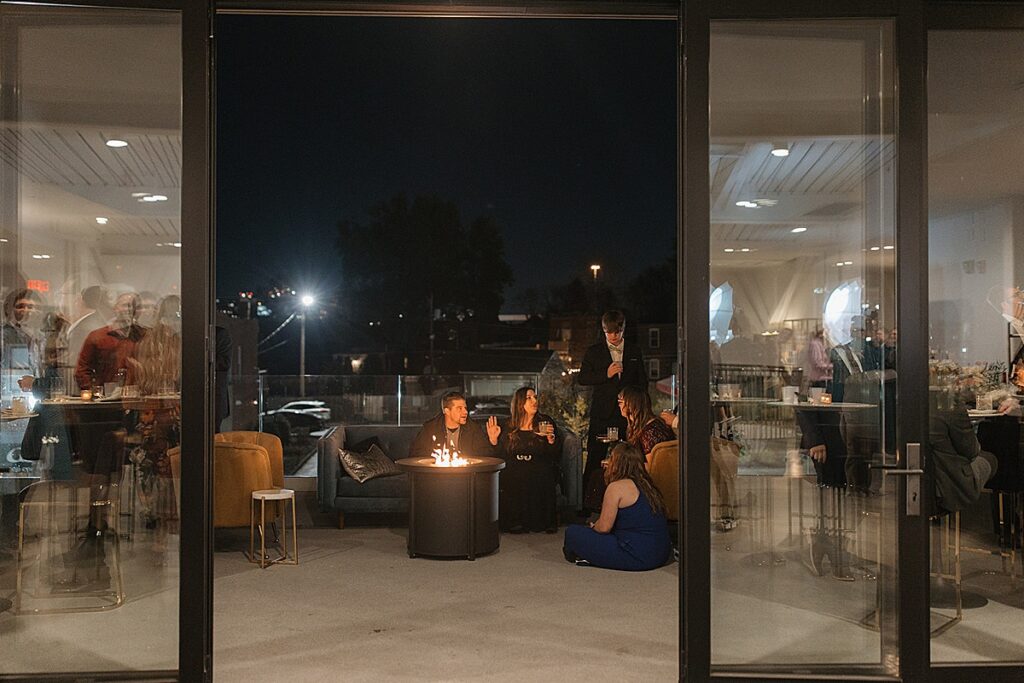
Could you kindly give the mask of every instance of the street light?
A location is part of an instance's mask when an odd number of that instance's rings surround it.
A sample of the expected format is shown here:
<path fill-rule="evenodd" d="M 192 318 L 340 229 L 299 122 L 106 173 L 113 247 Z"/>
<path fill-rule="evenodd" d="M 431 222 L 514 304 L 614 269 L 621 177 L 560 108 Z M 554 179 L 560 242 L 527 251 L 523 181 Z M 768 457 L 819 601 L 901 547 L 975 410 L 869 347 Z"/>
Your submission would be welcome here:
<path fill-rule="evenodd" d="M 593 275 L 593 279 L 596 280 L 598 276 L 598 273 L 601 268 L 601 266 L 597 264 L 594 264 L 589 267 L 592 271 Z"/>
<path fill-rule="evenodd" d="M 306 310 L 315 303 L 315 298 L 309 294 L 304 294 L 300 299 L 303 309 L 300 315 L 300 354 L 299 385 L 300 397 L 305 397 L 305 328 Z"/>

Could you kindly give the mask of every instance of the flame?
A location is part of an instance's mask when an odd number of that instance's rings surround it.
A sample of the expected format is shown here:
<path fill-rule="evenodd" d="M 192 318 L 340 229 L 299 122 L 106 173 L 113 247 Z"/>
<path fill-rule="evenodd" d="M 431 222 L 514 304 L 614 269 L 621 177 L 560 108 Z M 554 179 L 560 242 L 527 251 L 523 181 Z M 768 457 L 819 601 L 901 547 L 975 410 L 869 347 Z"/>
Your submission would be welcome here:
<path fill-rule="evenodd" d="M 431 454 L 434 460 L 434 465 L 444 467 L 459 467 L 468 465 L 469 461 L 461 456 L 457 450 L 449 450 L 447 445 L 434 449 Z M 435 442 L 436 444 L 436 438 L 433 437 Z"/>

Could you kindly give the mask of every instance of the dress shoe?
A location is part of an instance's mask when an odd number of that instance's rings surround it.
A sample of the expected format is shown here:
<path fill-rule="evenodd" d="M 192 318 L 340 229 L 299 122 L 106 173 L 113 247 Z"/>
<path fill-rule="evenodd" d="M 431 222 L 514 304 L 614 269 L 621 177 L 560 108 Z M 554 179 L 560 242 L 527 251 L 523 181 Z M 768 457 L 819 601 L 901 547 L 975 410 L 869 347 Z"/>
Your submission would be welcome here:
<path fill-rule="evenodd" d="M 810 532 L 808 542 L 809 566 L 813 573 L 818 576 L 823 576 L 824 572 L 823 567 L 825 558 L 828 554 L 829 538 L 820 530 Z"/>

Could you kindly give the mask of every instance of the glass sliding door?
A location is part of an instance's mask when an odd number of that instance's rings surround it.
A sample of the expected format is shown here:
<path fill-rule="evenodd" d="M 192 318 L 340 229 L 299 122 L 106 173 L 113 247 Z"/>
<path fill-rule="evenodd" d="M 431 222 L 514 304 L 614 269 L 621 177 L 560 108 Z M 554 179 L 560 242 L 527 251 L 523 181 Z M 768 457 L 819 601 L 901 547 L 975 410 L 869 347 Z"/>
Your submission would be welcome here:
<path fill-rule="evenodd" d="M 1021 545 L 1024 475 L 1021 465 L 1021 394 L 1024 390 L 1024 182 L 1020 161 L 1024 151 L 1024 30 L 941 30 L 928 33 L 928 184 L 930 416 L 929 452 L 935 467 L 936 498 L 931 529 L 931 659 L 934 664 L 1017 662 L 1024 660 L 1024 602 Z"/>
<path fill-rule="evenodd" d="M 0 294 L 4 298 L 0 361 L 0 674 L 177 670 L 178 660 L 181 339 L 182 24 L 180 12 L 22 5 L 0 4 L 0 161 Z"/>
<path fill-rule="evenodd" d="M 896 461 L 895 114 L 893 23 L 887 20 L 808 20 L 804 21 L 712 21 L 710 27 L 710 286 L 707 292 L 710 328 L 710 507 L 706 519 L 711 528 L 711 660 L 713 671 L 897 674 L 895 601 L 896 477 L 881 477 L 881 468 Z"/>

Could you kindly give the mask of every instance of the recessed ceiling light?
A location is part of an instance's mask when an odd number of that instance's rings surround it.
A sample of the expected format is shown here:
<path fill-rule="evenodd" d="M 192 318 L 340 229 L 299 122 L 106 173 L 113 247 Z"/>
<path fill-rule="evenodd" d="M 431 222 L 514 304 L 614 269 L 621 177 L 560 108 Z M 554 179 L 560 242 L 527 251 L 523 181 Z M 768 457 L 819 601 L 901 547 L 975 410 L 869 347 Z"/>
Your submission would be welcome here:
<path fill-rule="evenodd" d="M 877 251 L 881 249 L 879 246 L 873 246 L 869 249 L 872 251 Z"/>
<path fill-rule="evenodd" d="M 797 227 L 792 229 L 791 228 L 791 233 L 797 234 L 802 233 L 807 231 L 807 227 Z"/>
<path fill-rule="evenodd" d="M 7 243 L 10 241 L 6 238 L 0 238 L 0 243 Z"/>
<path fill-rule="evenodd" d="M 893 250 L 895 246 L 891 245 L 887 245 L 883 247 L 883 249 L 888 250 Z"/>
<path fill-rule="evenodd" d="M 844 262 L 837 262 L 834 264 L 838 267 L 842 267 L 844 264 Z"/>
<path fill-rule="evenodd" d="M 33 254 L 32 257 L 34 259 L 46 260 L 51 258 L 51 255 L 47 254 Z"/>
<path fill-rule="evenodd" d="M 725 248 L 724 251 L 726 253 L 731 253 L 735 252 L 735 249 L 733 248 Z"/>
<path fill-rule="evenodd" d="M 168 197 L 164 195 L 158 194 L 153 194 L 155 195 L 151 195 L 152 199 L 152 201 L 167 201 Z"/>
<path fill-rule="evenodd" d="M 134 192 L 130 195 L 134 198 L 144 197 L 148 195 L 150 193 L 142 192 Z"/>
<path fill-rule="evenodd" d="M 96 223 L 102 225 L 106 225 L 109 221 L 108 217 L 104 217 L 100 216 L 101 217 L 96 217 Z"/>
<path fill-rule="evenodd" d="M 854 263 L 851 261 L 845 261 L 843 265 L 851 265 Z"/>
<path fill-rule="evenodd" d="M 746 208 L 758 208 L 758 204 L 754 202 L 746 200 L 743 200 L 736 202 L 736 206 Z"/>
<path fill-rule="evenodd" d="M 745 253 L 752 251 L 748 248 L 741 248 L 740 251 L 744 253 Z"/>
<path fill-rule="evenodd" d="M 128 146 L 128 143 L 126 141 L 118 139 L 110 139 L 105 142 L 106 146 L 113 148 L 123 148 Z"/>

